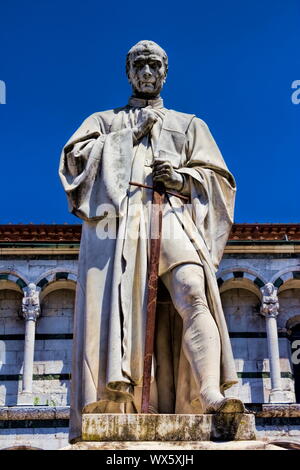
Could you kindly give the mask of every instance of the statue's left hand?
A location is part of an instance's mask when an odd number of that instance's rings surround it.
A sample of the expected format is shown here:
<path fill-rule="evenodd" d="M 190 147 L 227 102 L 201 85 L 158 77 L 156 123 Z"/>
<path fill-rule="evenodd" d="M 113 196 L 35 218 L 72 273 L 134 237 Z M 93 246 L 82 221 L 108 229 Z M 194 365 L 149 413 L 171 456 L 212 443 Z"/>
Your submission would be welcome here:
<path fill-rule="evenodd" d="M 163 182 L 166 188 L 173 189 L 179 191 L 182 189 L 184 182 L 183 176 L 173 168 L 171 162 L 163 160 L 156 159 L 153 165 L 153 179 L 154 183 Z"/>

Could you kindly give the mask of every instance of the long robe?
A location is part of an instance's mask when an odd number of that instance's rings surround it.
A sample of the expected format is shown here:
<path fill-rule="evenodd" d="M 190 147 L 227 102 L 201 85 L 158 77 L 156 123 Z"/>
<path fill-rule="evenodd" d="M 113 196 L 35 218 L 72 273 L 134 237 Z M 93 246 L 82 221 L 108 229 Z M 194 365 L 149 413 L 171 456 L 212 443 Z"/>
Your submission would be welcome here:
<path fill-rule="evenodd" d="M 130 181 L 152 185 L 152 159 L 158 158 L 170 161 L 175 169 L 184 175 L 184 192 L 190 196 L 190 206 L 185 206 L 182 200 L 174 196 L 168 196 L 163 213 L 163 227 L 171 224 L 175 232 L 181 232 L 183 243 L 170 240 L 163 230 L 160 266 L 160 275 L 183 262 L 195 262 L 203 266 L 206 283 L 206 294 L 210 309 L 219 330 L 221 343 L 220 386 L 223 390 L 238 382 L 228 333 L 221 304 L 215 273 L 223 253 L 232 223 L 235 194 L 235 183 L 206 124 L 195 116 L 165 109 L 161 99 L 148 101 L 132 98 L 125 107 L 94 114 L 86 119 L 64 147 L 61 157 L 59 172 L 68 199 L 70 211 L 84 220 L 80 247 L 78 280 L 76 295 L 71 397 L 70 440 L 74 441 L 81 436 L 81 412 L 138 412 L 143 372 L 143 357 L 146 315 L 147 289 L 147 270 L 149 259 L 149 206 L 152 191 L 129 185 Z M 169 361 L 178 365 L 171 382 L 175 384 L 176 394 L 173 412 L 180 413 L 201 412 L 195 380 L 182 350 L 177 328 L 176 346 L 177 358 L 173 360 L 166 351 L 166 342 L 162 337 L 164 329 L 163 324 L 156 332 L 157 358 L 163 371 L 171 368 L 162 364 Z M 159 118 L 149 135 L 137 145 L 133 146 L 132 129 L 136 124 L 140 108 L 150 106 Z M 167 390 L 161 391 L 169 379 L 163 376 L 158 395 L 161 399 L 160 412 L 166 412 L 162 403 L 168 403 Z M 162 344 L 162 355 L 157 349 Z M 155 360 L 152 373 L 155 378 Z"/>

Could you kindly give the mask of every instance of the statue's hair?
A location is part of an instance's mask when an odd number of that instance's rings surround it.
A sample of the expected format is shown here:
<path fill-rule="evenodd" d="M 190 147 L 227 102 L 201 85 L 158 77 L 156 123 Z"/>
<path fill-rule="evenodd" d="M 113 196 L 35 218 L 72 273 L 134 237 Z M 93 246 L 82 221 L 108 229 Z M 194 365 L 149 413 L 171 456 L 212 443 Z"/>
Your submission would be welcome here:
<path fill-rule="evenodd" d="M 158 44 L 153 41 L 147 40 L 141 40 L 132 47 L 128 52 L 126 58 L 126 74 L 129 79 L 130 59 L 132 55 L 146 50 L 150 52 L 150 51 L 154 51 L 160 55 L 162 57 L 164 65 L 165 73 L 165 77 L 166 77 L 168 70 L 168 57 L 165 51 Z"/>
<path fill-rule="evenodd" d="M 32 289 L 36 290 L 36 285 L 33 283 L 29 283 L 27 287 L 28 290 Z"/>

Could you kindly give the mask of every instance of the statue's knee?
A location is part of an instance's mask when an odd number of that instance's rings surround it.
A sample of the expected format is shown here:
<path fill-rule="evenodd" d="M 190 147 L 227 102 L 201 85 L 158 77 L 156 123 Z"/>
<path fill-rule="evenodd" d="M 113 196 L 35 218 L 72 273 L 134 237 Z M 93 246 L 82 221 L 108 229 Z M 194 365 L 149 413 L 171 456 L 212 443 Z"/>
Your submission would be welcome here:
<path fill-rule="evenodd" d="M 180 304 L 177 308 L 183 320 L 188 319 L 192 319 L 199 315 L 206 315 L 210 313 L 206 299 L 204 295 L 191 291 L 185 295 L 181 300 Z"/>
<path fill-rule="evenodd" d="M 202 290 L 202 286 L 196 281 L 198 280 L 191 280 L 189 284 L 186 286 L 185 291 L 184 300 L 185 298 L 185 303 L 190 306 L 205 305 L 207 306 L 206 296 L 204 291 Z"/>

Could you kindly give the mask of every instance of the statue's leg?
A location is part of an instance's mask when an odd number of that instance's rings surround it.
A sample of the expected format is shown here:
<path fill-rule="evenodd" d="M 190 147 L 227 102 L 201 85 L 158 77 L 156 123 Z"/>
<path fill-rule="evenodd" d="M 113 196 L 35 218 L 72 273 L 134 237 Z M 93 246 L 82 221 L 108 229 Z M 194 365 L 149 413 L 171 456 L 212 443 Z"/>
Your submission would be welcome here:
<path fill-rule="evenodd" d="M 219 331 L 212 315 L 209 310 L 205 293 L 205 283 L 204 274 L 202 266 L 188 263 L 180 265 L 174 268 L 161 277 L 169 292 L 174 305 L 183 320 L 183 341 L 182 343 L 185 354 L 189 362 L 199 390 L 200 399 L 204 413 L 215 412 L 240 412 L 244 411 L 244 406 L 240 400 L 232 398 L 225 398 L 220 391 L 220 361 L 221 349 Z"/>

